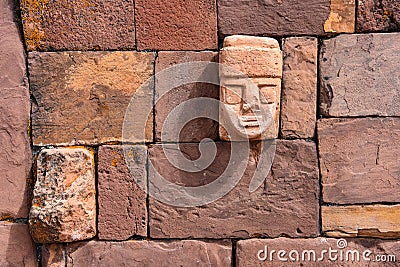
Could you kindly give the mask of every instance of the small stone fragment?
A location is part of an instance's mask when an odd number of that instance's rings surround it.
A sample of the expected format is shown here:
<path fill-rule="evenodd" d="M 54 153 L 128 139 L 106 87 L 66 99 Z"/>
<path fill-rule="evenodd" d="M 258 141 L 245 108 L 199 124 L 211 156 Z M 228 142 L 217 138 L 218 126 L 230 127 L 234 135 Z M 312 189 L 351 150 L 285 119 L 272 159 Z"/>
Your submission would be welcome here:
<path fill-rule="evenodd" d="M 325 22 L 324 27 L 324 32 L 343 33 L 353 33 L 355 29 L 355 16 L 356 5 L 355 0 L 331 0 L 330 7 L 330 13 L 328 18 Z"/>
<path fill-rule="evenodd" d="M 400 205 L 367 205 L 365 206 L 322 206 L 322 230 L 327 236 L 336 237 L 365 237 L 388 238 L 400 238 Z"/>
<path fill-rule="evenodd" d="M 89 151 L 82 148 L 61 148 L 57 149 L 43 149 L 40 153 L 37 160 L 37 179 L 33 194 L 33 200 L 29 219 L 30 229 L 33 239 L 38 243 L 47 243 L 70 242 L 92 238 L 96 235 L 96 199 L 94 165 L 94 155 Z"/>
<path fill-rule="evenodd" d="M 41 255 L 42 267 L 64 267 L 66 266 L 65 259 L 66 254 L 65 253 L 65 245 L 63 244 L 45 244 L 42 246 Z"/>

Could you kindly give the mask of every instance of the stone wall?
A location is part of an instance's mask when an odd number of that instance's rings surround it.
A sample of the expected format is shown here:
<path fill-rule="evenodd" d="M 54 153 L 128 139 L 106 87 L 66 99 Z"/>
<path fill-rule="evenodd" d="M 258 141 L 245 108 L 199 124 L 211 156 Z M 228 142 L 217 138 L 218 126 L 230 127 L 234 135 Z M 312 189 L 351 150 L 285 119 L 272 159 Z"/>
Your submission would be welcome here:
<path fill-rule="evenodd" d="M 154 1 L 138 0 L 0 0 L 0 173 L 0 266 L 354 266 L 399 266 L 400 258 L 400 32 L 400 3 L 389 0 L 186 0 Z M 219 58 L 224 39 L 232 35 L 268 36 L 277 39 L 284 57 L 278 133 L 271 170 L 260 174 L 265 179 L 256 190 L 249 190 L 250 181 L 259 168 L 261 141 L 252 141 L 244 154 L 245 162 L 235 161 L 233 174 L 243 174 L 237 184 L 222 196 L 199 205 L 171 205 L 180 201 L 174 184 L 190 189 L 216 182 L 230 165 L 234 143 L 220 138 L 219 123 L 209 118 L 197 118 L 188 122 L 176 136 L 164 130 L 168 115 L 183 103 L 200 98 L 219 100 L 219 87 L 204 80 L 218 81 L 218 72 L 212 71 Z M 206 62 L 201 72 L 174 72 L 168 86 L 183 77 L 196 75 L 197 83 L 179 84 L 167 92 L 162 76 L 179 63 Z M 201 150 L 205 140 L 213 142 L 216 151 L 211 163 L 194 171 L 179 169 L 179 151 L 198 168 L 203 164 Z M 217 101 L 197 112 L 206 114 L 219 111 Z M 159 173 L 171 184 L 161 188 L 155 182 Z M 182 117 L 195 111 L 192 104 L 179 111 Z M 126 116 L 132 108 L 135 112 L 132 117 Z M 172 117 L 172 126 L 179 120 Z M 134 107 L 129 106 L 135 95 Z M 166 196 L 166 202 L 156 196 Z"/>

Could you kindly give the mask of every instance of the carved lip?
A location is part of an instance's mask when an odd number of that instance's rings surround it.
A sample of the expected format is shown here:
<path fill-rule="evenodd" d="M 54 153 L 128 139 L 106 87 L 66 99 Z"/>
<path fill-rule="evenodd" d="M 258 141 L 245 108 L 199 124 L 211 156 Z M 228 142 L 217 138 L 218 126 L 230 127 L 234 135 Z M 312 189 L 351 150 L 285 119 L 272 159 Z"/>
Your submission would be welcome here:
<path fill-rule="evenodd" d="M 240 116 L 239 121 L 241 126 L 246 127 L 255 127 L 260 126 L 260 123 L 262 119 L 262 116 Z"/>

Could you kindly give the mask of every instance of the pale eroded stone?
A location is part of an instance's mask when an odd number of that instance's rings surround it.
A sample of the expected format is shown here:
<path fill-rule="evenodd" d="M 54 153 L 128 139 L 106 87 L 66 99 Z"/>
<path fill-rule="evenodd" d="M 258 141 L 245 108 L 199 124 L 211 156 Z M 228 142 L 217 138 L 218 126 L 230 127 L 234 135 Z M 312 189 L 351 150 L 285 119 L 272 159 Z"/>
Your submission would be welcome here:
<path fill-rule="evenodd" d="M 33 193 L 34 195 L 29 220 L 31 233 L 34 240 L 39 243 L 66 242 L 88 239 L 96 235 L 96 201 L 94 163 L 94 157 L 92 153 L 85 149 L 81 148 L 62 148 L 58 149 L 43 149 L 40 153 L 37 160 L 37 181 Z"/>
<path fill-rule="evenodd" d="M 328 18 L 324 24 L 324 32 L 343 33 L 353 33 L 355 29 L 355 21 L 356 13 L 355 15 L 356 5 L 355 0 L 330 0 L 330 13 Z"/>

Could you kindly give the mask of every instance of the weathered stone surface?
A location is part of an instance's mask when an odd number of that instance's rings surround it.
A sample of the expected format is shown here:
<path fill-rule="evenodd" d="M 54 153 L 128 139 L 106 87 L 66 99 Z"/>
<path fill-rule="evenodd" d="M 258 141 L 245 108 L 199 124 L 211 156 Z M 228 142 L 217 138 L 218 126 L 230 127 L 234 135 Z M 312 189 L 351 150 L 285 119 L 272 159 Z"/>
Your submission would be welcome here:
<path fill-rule="evenodd" d="M 1 1 L 0 6 L 0 113 L 0 145 L 2 152 L 0 155 L 0 196 L 0 218 L 5 217 L 26 218 L 28 214 L 28 205 L 27 180 L 30 176 L 31 162 L 31 152 L 28 131 L 30 108 L 29 92 L 27 88 L 24 50 L 19 35 L 18 29 L 16 24 L 13 20 L 13 1 Z"/>
<path fill-rule="evenodd" d="M 249 266 L 318 266 L 398 266 L 398 259 L 396 260 L 400 252 L 400 241 L 386 241 L 374 239 L 356 239 L 350 238 L 345 240 L 341 239 L 327 238 L 303 239 L 278 238 L 276 239 L 254 239 L 237 241 L 237 249 L 236 262 L 238 267 Z M 387 255 L 386 260 L 380 256 Z M 394 255 L 395 258 L 391 257 L 389 259 L 388 255 Z M 280 258 L 278 258 L 278 253 L 282 250 L 280 253 Z M 268 252 L 265 255 L 264 251 Z"/>
<path fill-rule="evenodd" d="M 277 40 L 266 37 L 259 37 L 235 35 L 225 38 L 224 42 L 224 46 L 220 53 L 220 63 L 222 64 L 220 68 L 220 107 L 219 118 L 220 124 L 219 131 L 221 140 L 243 141 L 252 140 L 263 140 L 277 138 L 279 127 L 280 101 L 282 72 L 282 53 Z M 247 79 L 250 78 L 252 83 Z"/>
<path fill-rule="evenodd" d="M 25 39 L 28 50 L 86 50 L 131 49 L 135 48 L 134 2 L 129 0 L 84 0 L 62 1 L 36 0 L 22 0 L 21 5 Z"/>
<path fill-rule="evenodd" d="M 292 37 L 283 40 L 283 51 L 284 55 L 282 101 L 281 114 L 281 133 L 284 138 L 313 138 L 316 124 L 317 86 L 317 58 L 318 42 L 317 38 L 307 37 Z"/>
<path fill-rule="evenodd" d="M 324 34 L 324 23 L 328 18 L 330 10 L 330 0 L 309 0 L 305 1 L 293 0 L 268 0 L 256 1 L 238 0 L 234 1 L 230 0 L 220 0 L 218 3 L 218 11 L 219 33 L 223 36 L 235 34 L 261 35 L 274 36 L 291 35 L 300 34 L 317 35 Z"/>
<path fill-rule="evenodd" d="M 65 251 L 65 245 L 63 244 L 44 244 L 42 247 L 41 251 L 41 255 L 42 267 L 64 267 L 66 266 L 65 259 L 66 256 Z"/>
<path fill-rule="evenodd" d="M 321 215 L 322 217 L 322 230 L 327 236 L 338 237 L 356 237 L 354 236 L 365 237 L 392 238 L 400 238 L 400 205 L 394 205 L 390 206 L 382 205 L 367 205 L 365 206 L 323 206 Z"/>
<path fill-rule="evenodd" d="M 32 205 L 29 217 L 30 230 L 33 238 L 37 243 L 46 243 L 69 242 L 88 239 L 96 235 L 96 201 L 94 163 L 94 157 L 92 153 L 85 149 L 81 148 L 60 148 L 58 149 L 43 149 L 40 153 L 37 160 L 37 180 L 34 188 Z"/>
<path fill-rule="evenodd" d="M 355 19 L 356 15 L 355 12 L 356 8 L 356 4 L 355 0 L 331 0 L 330 9 L 330 13 L 328 18 L 324 24 L 324 28 L 325 32 L 344 33 L 353 33 L 355 30 Z"/>
<path fill-rule="evenodd" d="M 146 185 L 146 166 L 147 152 L 145 146 L 103 146 L 99 148 L 98 157 L 98 195 L 99 211 L 98 218 L 98 235 L 100 239 L 111 240 L 125 240 L 135 235 L 147 236 L 147 215 L 145 186 L 143 189 L 137 185 L 137 181 L 141 186 Z M 131 164 L 128 170 L 127 163 Z"/>
<path fill-rule="evenodd" d="M 155 106 L 155 133 L 157 141 L 161 141 L 161 134 L 165 119 L 175 107 L 191 99 L 203 97 L 218 99 L 219 91 L 218 86 L 204 83 L 197 83 L 187 84 L 174 89 L 164 94 L 160 89 L 160 83 L 164 83 L 169 81 L 156 80 L 156 99 L 157 103 Z M 204 118 L 199 118 L 189 122 L 181 131 L 179 136 L 179 140 L 165 131 L 163 141 L 184 142 L 198 142 L 205 138 L 217 139 L 218 135 L 218 122 Z M 174 65 L 199 61 L 210 62 L 218 62 L 218 53 L 214 52 L 169 51 L 165 52 L 159 52 L 156 63 L 156 74 Z M 193 118 L 197 115 L 194 110 L 183 109 L 185 113 L 193 114 Z M 210 80 L 217 80 L 213 77 L 210 77 Z M 213 73 L 213 75 L 218 75 L 218 73 Z M 218 111 L 218 106 L 214 108 Z M 175 119 L 179 120 L 180 116 Z"/>
<path fill-rule="evenodd" d="M 398 1 L 390 0 L 364 0 L 358 2 L 357 17 L 357 32 L 383 31 L 398 31 L 400 28 L 400 4 Z"/>
<path fill-rule="evenodd" d="M 136 20 L 137 44 L 140 50 L 148 49 L 165 50 L 196 50 L 215 49 L 218 47 L 217 32 L 217 26 L 216 1 L 210 0 L 203 0 L 199 1 L 193 0 L 186 1 L 182 0 L 172 0 L 167 2 L 160 0 L 146 1 L 148 0 L 135 0 Z"/>
<path fill-rule="evenodd" d="M 37 145 L 58 144 L 94 144 L 122 140 L 122 129 L 125 112 L 132 97 L 138 89 L 153 74 L 153 67 L 154 53 L 136 52 L 73 52 L 43 53 L 31 52 L 29 56 L 31 88 L 35 102 L 33 108 L 32 119 L 33 143 Z M 143 107 L 143 113 L 136 115 L 147 119 L 146 109 L 151 111 L 153 90 L 151 86 L 142 91 L 138 105 Z M 151 115 L 146 130 L 146 141 L 152 141 L 152 124 Z M 145 141 L 134 138 L 129 141 Z"/>
<path fill-rule="evenodd" d="M 256 168 L 258 144 L 254 144 L 245 174 L 233 190 L 223 197 L 212 203 L 203 206 L 191 208 L 175 207 L 162 203 L 151 197 L 149 201 L 150 217 L 150 236 L 154 238 L 246 238 L 254 236 L 263 236 L 276 237 L 282 234 L 294 237 L 314 236 L 318 235 L 318 208 L 318 175 L 316 149 L 314 143 L 302 141 L 290 141 L 278 140 L 276 153 L 271 173 L 266 179 L 265 186 L 262 186 L 252 193 L 249 192 L 249 183 Z M 226 142 L 216 143 L 218 150 L 214 161 L 205 171 L 193 172 L 184 172 L 172 166 L 166 159 L 161 146 L 157 145 L 149 150 L 149 158 L 156 169 L 164 178 L 179 185 L 194 186 L 199 186 L 207 184 L 217 179 L 224 171 L 230 158 L 230 143 Z M 199 152 L 196 148 L 197 144 L 180 144 L 181 151 L 191 160 L 199 158 Z M 154 174 L 150 169 L 149 182 L 151 183 Z M 164 149 L 169 149 L 166 145 Z"/>
<path fill-rule="evenodd" d="M 381 202 L 400 202 L 400 178 L 400 155 L 399 151 L 400 143 L 400 118 L 361 118 L 359 119 L 325 119 L 318 122 L 319 151 L 323 190 L 323 198 L 325 202 L 345 204 Z"/>
<path fill-rule="evenodd" d="M 324 41 L 321 49 L 320 60 L 321 100 L 321 111 L 324 115 L 333 116 L 366 116 L 370 115 L 391 116 L 396 116 L 400 115 L 400 97 L 398 89 L 400 82 L 399 76 L 397 71 L 400 67 L 400 53 L 397 45 L 400 39 L 400 34 L 392 33 L 394 34 L 369 34 L 343 35 Z"/>
<path fill-rule="evenodd" d="M 96 266 L 158 266 L 162 267 L 175 266 L 231 266 L 231 244 L 227 242 L 223 242 L 208 243 L 200 241 L 190 240 L 174 241 L 167 242 L 147 241 L 107 242 L 97 242 L 93 241 L 86 243 L 79 243 L 68 245 L 68 266 L 87 266 L 91 265 Z"/>
<path fill-rule="evenodd" d="M 0 222 L 0 266 L 21 266 L 32 267 L 37 266 L 36 257 L 36 249 L 34 244 L 29 234 L 28 227 L 26 224 L 17 224 L 4 222 Z"/>

